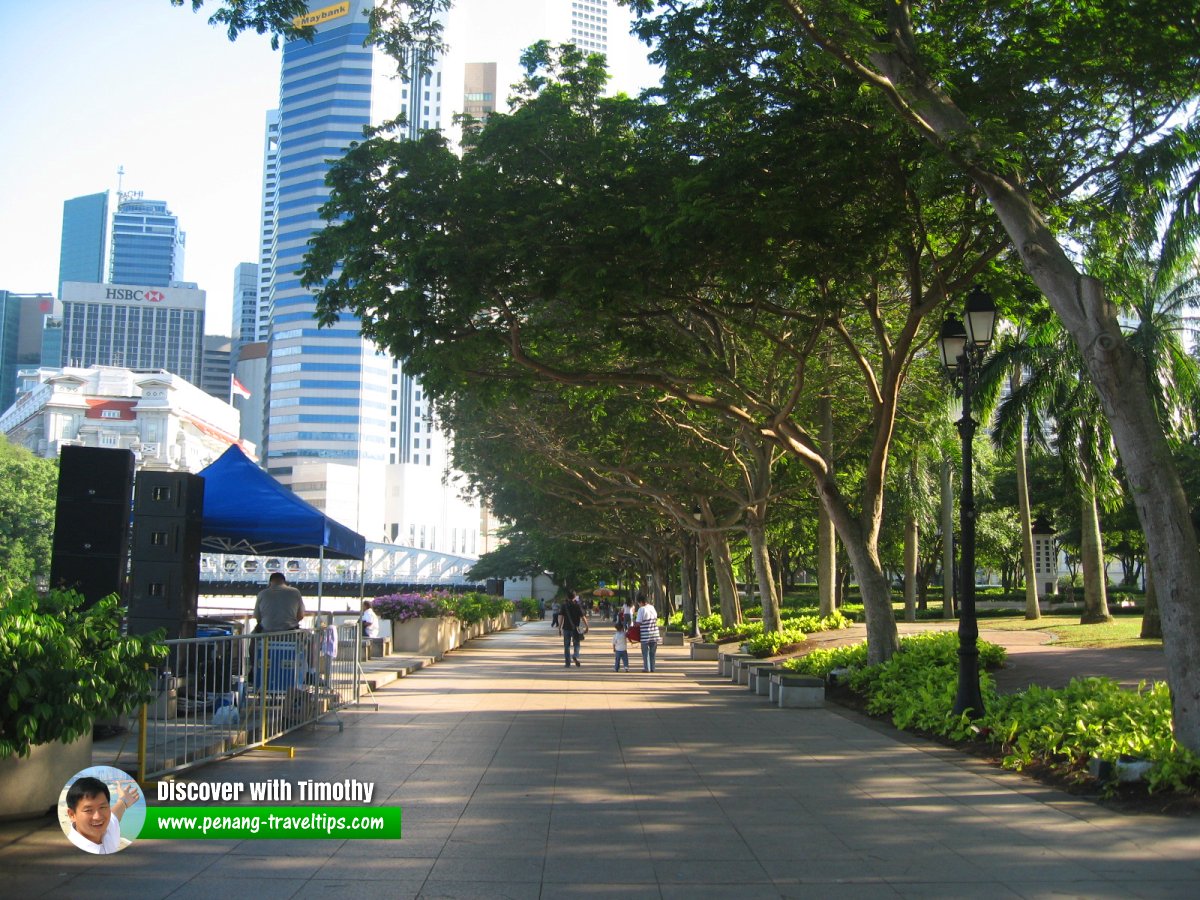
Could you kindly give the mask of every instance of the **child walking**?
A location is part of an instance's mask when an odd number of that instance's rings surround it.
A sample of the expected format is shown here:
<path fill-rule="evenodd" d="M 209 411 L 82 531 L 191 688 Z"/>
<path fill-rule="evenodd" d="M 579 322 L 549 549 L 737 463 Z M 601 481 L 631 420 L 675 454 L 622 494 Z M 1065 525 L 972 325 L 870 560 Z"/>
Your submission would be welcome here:
<path fill-rule="evenodd" d="M 624 671 L 629 672 L 628 640 L 621 624 L 617 623 L 615 626 L 615 632 L 612 639 L 612 644 L 614 652 L 614 671 L 620 671 L 623 664 Z"/>

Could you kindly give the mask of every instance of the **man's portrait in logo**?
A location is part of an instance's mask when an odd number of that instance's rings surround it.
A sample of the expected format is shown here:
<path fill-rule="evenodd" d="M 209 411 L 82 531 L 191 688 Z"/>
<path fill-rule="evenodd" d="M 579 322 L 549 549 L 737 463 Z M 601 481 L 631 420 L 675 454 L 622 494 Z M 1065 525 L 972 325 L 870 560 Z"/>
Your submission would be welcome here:
<path fill-rule="evenodd" d="M 108 766 L 93 766 L 76 773 L 63 787 L 58 806 L 60 825 L 69 841 L 83 851 L 95 854 L 110 854 L 122 850 L 136 839 L 144 824 L 146 813 L 145 800 L 135 780 L 122 770 Z"/>

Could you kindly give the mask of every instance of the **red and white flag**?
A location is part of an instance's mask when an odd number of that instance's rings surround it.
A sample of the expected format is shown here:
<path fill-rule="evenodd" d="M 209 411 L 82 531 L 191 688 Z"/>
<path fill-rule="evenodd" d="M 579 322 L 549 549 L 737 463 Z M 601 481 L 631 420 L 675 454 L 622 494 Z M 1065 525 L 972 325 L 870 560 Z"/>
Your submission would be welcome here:
<path fill-rule="evenodd" d="M 231 394 L 243 397 L 248 400 L 251 396 L 251 392 L 235 377 L 237 376 L 231 374 Z"/>

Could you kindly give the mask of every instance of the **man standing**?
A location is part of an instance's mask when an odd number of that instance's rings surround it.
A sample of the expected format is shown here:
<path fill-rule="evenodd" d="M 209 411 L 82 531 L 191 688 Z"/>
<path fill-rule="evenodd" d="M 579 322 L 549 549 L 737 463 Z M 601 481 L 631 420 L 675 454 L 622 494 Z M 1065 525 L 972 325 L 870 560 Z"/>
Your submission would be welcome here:
<path fill-rule="evenodd" d="M 254 617 L 265 632 L 291 631 L 298 628 L 300 622 L 306 615 L 302 596 L 298 589 L 287 584 L 285 576 L 277 571 L 269 577 L 269 586 L 258 594 L 253 613 Z"/>
<path fill-rule="evenodd" d="M 372 639 L 379 637 L 379 618 L 373 608 L 371 601 L 364 601 L 361 616 L 363 638 Z"/>

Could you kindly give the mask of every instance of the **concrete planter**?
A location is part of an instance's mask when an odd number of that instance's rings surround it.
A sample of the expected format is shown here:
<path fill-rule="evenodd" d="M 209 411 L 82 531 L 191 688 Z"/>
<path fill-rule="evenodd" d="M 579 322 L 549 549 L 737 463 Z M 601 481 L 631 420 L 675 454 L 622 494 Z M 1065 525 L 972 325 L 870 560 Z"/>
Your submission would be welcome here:
<path fill-rule="evenodd" d="M 393 645 L 396 651 L 440 659 L 451 647 L 450 643 L 451 629 L 448 624 L 450 620 L 443 618 L 417 618 L 393 625 Z"/>
<path fill-rule="evenodd" d="M 28 758 L 10 757 L 0 761 L 0 820 L 40 817 L 57 804 L 61 792 L 69 777 L 91 765 L 92 749 L 92 736 L 90 732 L 72 743 L 55 742 L 34 746 Z"/>
<path fill-rule="evenodd" d="M 444 642 L 447 650 L 455 649 L 463 644 L 463 625 L 457 618 L 449 617 L 442 620 L 444 623 Z"/>

